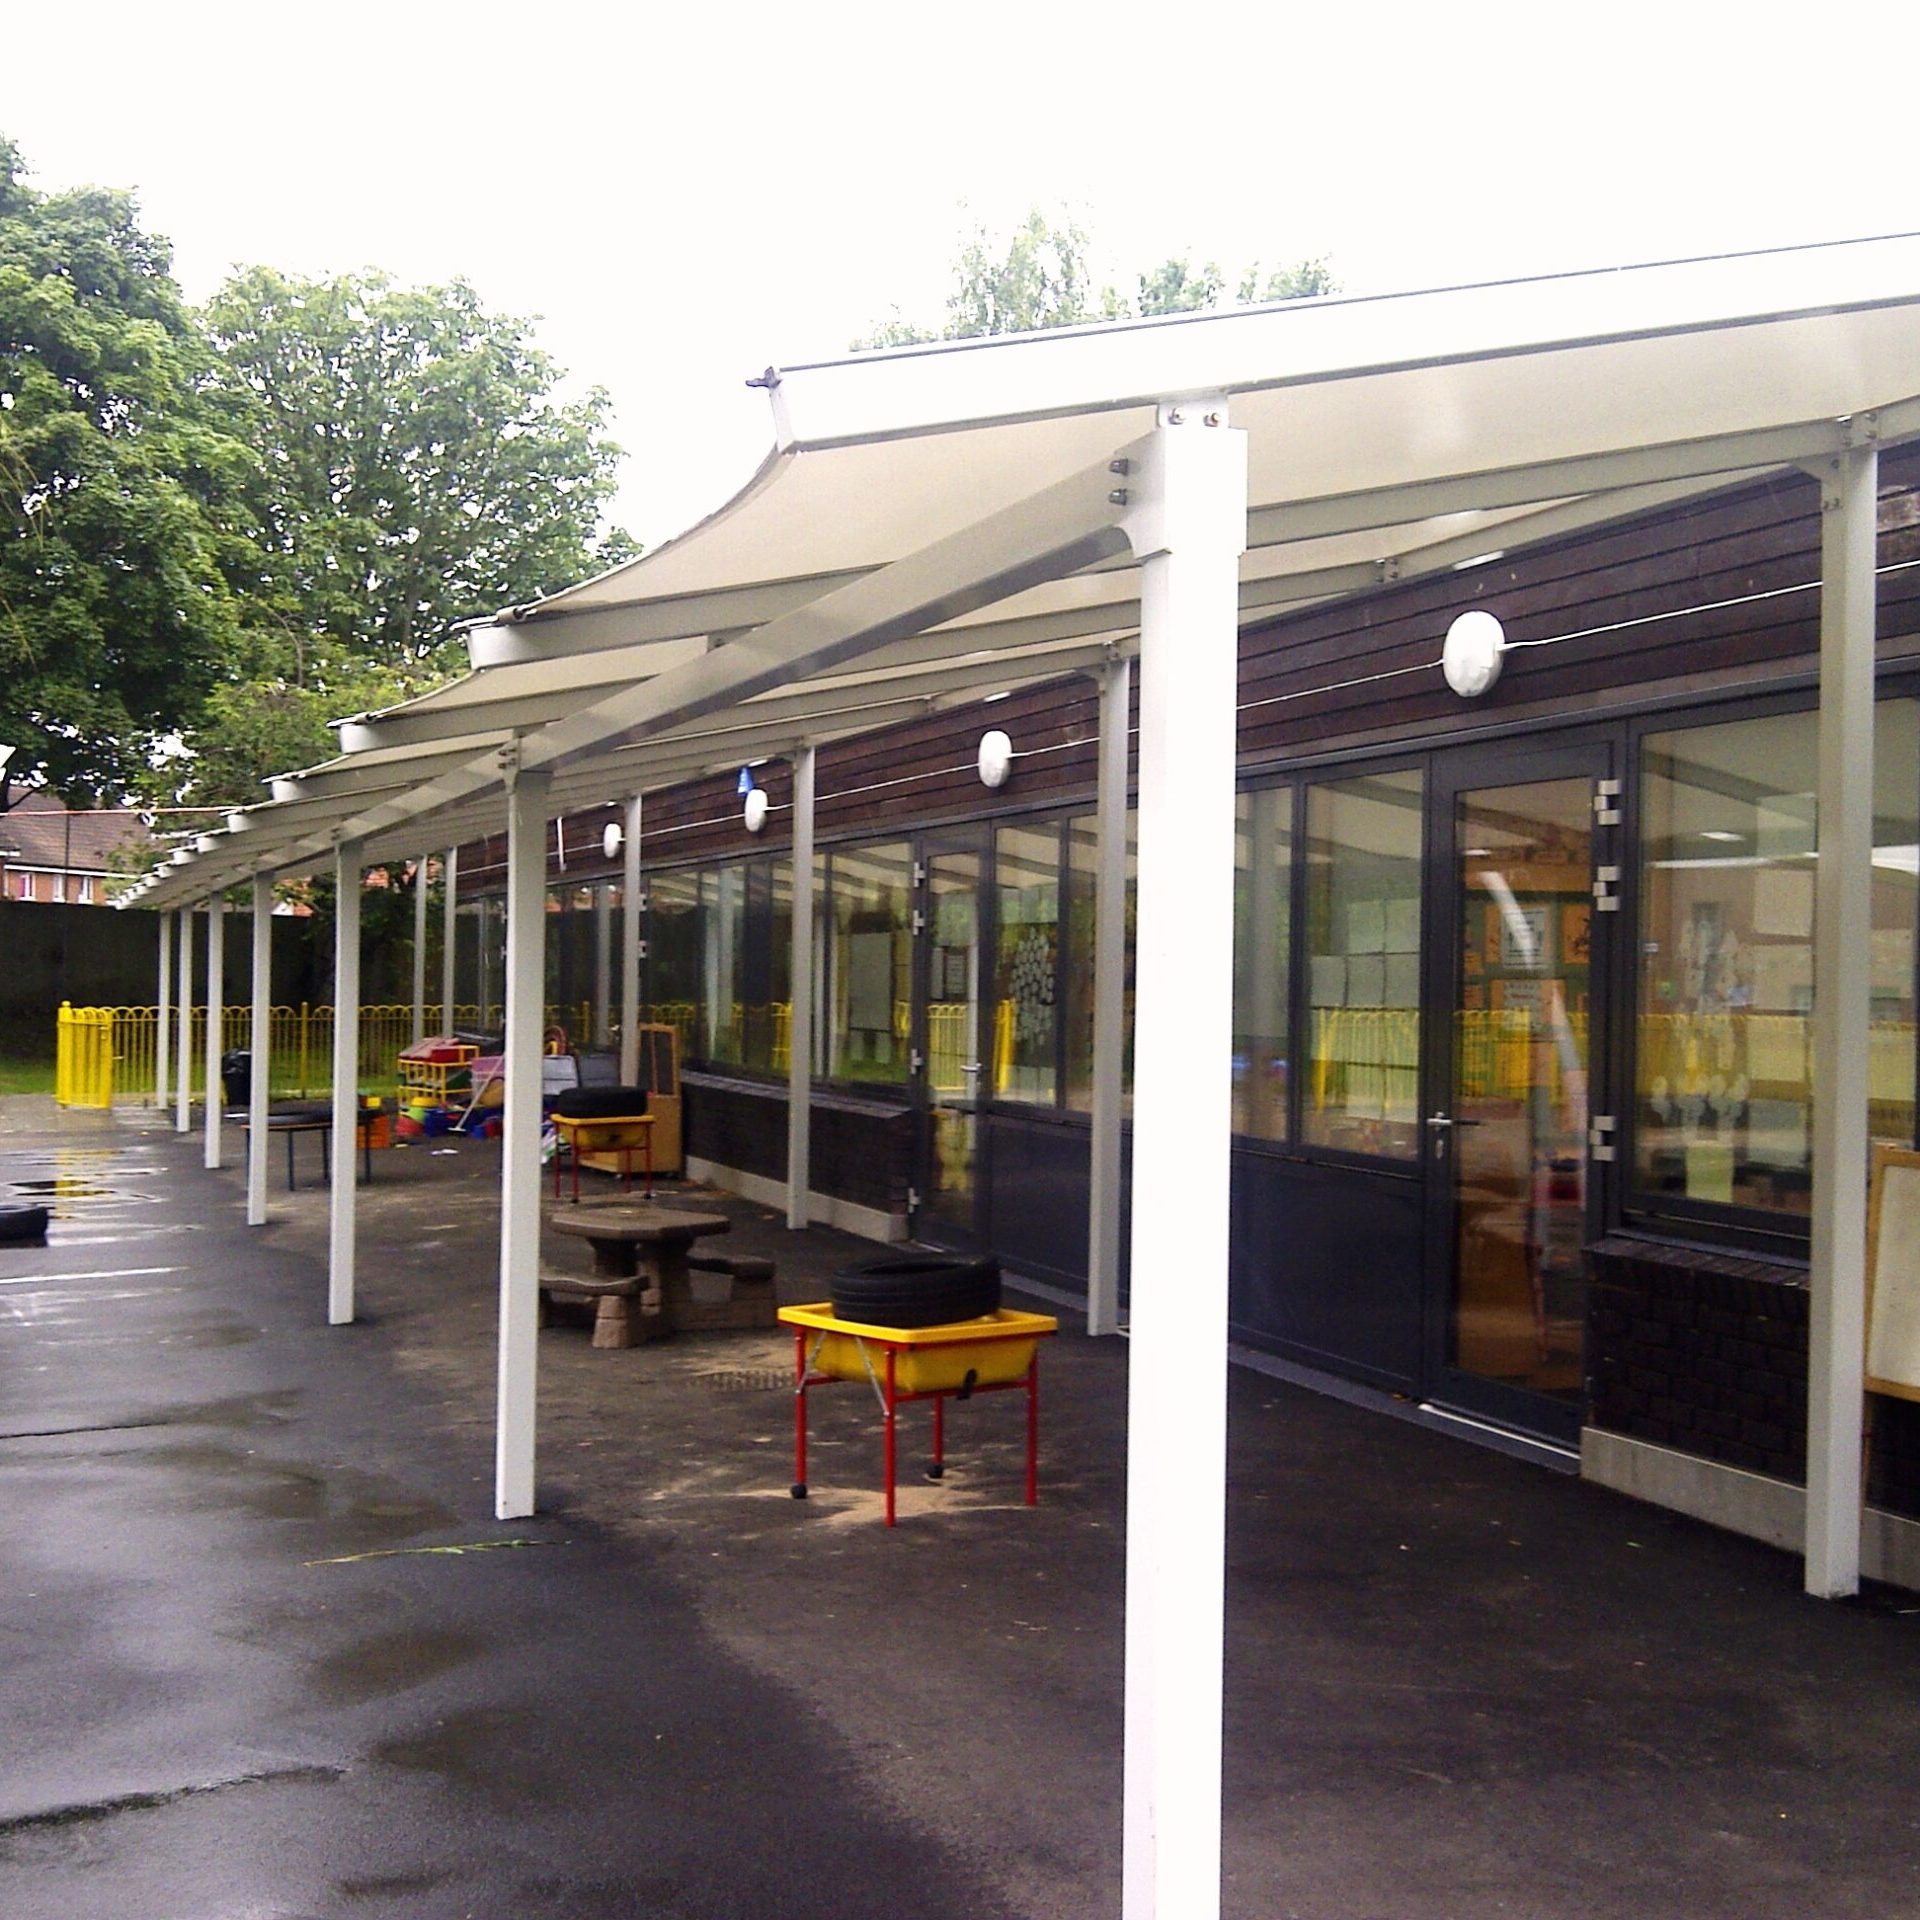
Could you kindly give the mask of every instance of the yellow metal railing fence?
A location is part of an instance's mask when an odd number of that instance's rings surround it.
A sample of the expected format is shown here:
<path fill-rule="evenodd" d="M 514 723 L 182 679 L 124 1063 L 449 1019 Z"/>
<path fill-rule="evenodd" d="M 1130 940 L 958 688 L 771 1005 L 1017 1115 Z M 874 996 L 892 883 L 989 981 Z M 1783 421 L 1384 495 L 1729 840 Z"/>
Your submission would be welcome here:
<path fill-rule="evenodd" d="M 155 1085 L 158 1009 L 153 1006 L 74 1009 L 62 1006 L 56 1048 L 56 1098 L 69 1105 L 109 1105 L 114 1098 L 148 1099 Z M 323 1096 L 331 1085 L 334 1009 L 326 1003 L 273 1006 L 269 1011 L 268 1087 L 272 1094 L 305 1098 Z M 398 1054 L 412 1039 L 413 1010 L 410 1004 L 367 1005 L 360 1009 L 359 1080 L 370 1089 L 398 1080 Z M 169 1097 L 175 1097 L 184 1063 L 190 1096 L 205 1094 L 207 1008 L 190 1008 L 186 1060 L 179 1060 L 179 1009 L 168 1009 Z M 502 1009 L 455 1003 L 450 1024 L 439 1002 L 425 1007 L 426 1031 L 498 1029 Z M 252 1024 L 249 1006 L 229 1004 L 222 1007 L 219 1052 L 251 1051 Z M 67 1098 L 68 1088 L 84 1088 L 97 1097 Z"/>
<path fill-rule="evenodd" d="M 99 1108 L 111 1107 L 113 1096 L 113 1018 L 109 1009 L 75 1008 L 63 1001 L 57 1015 L 55 1097 L 61 1106 Z"/>

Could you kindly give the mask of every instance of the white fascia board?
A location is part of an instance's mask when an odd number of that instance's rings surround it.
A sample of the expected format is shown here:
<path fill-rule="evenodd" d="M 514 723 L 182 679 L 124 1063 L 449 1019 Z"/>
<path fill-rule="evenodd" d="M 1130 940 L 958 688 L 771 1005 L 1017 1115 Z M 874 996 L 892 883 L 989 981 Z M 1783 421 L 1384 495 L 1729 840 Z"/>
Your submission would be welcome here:
<path fill-rule="evenodd" d="M 1255 308 L 912 348 L 778 370 L 777 415 L 786 446 L 806 450 L 1221 393 L 1239 393 L 1463 361 L 1484 360 L 1911 303 L 1920 298 L 1920 234 L 1621 268 L 1406 294 L 1308 299 Z"/>

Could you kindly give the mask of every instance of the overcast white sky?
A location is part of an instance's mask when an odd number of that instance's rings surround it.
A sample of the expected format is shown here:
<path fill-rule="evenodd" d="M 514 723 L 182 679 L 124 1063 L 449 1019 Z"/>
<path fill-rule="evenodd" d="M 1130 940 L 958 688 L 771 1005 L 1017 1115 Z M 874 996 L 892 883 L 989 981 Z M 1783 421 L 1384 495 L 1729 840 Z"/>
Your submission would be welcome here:
<path fill-rule="evenodd" d="M 543 316 L 540 339 L 580 379 L 609 387 L 629 460 L 619 517 L 653 543 L 733 491 L 768 442 L 767 402 L 741 383 L 766 365 L 834 355 L 890 311 L 938 318 L 959 233 L 972 219 L 1003 228 L 1036 203 L 1077 213 L 1116 283 L 1176 251 L 1238 267 L 1325 254 L 1346 291 L 1364 292 L 1920 228 L 1909 114 L 1899 104 L 1920 53 L 1920 6 L 1841 0 L 1791 10 L 1690 4 L 1289 6 L 976 4 L 941 8 L 529 6 L 146 4 L 12 10 L 0 73 L 0 128 L 20 143 L 43 188 L 91 180 L 137 189 L 148 226 L 170 236 L 188 295 L 203 298 L 235 262 L 313 273 L 378 266 L 409 282 L 467 276 L 495 309 Z"/>

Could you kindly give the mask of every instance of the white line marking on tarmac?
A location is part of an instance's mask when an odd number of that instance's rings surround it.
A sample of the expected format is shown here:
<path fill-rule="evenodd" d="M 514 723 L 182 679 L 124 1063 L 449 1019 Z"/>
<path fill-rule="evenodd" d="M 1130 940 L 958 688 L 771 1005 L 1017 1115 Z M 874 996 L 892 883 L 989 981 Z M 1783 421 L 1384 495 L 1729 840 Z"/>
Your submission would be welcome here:
<path fill-rule="evenodd" d="M 181 1270 L 173 1265 L 139 1268 L 68 1273 L 54 1272 L 0 1279 L 0 1286 L 16 1286 L 29 1285 L 52 1286 L 72 1281 L 141 1277 L 172 1273 Z"/>

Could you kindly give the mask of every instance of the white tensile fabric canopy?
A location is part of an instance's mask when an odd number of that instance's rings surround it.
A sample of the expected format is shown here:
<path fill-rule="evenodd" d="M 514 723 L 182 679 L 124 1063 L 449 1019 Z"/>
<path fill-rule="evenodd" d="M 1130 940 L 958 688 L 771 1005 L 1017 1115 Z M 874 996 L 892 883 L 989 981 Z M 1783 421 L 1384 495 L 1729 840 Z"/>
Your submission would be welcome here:
<path fill-rule="evenodd" d="M 1367 300 L 1334 300 L 916 349 L 767 373 L 776 443 L 749 484 L 708 520 L 638 561 L 474 629 L 469 675 L 423 698 L 345 723 L 340 758 L 273 782 L 273 798 L 203 837 L 129 897 L 179 910 L 252 877 L 259 929 L 272 876 L 331 863 L 340 880 L 335 1126 L 352 1125 L 360 867 L 507 827 L 510 852 L 497 1513 L 532 1511 L 539 1215 L 538 1082 L 546 823 L 557 810 L 631 796 L 764 755 L 795 757 L 795 862 L 810 859 L 813 750 L 935 704 L 1084 669 L 1103 675 L 1090 1326 L 1110 1327 L 1119 1212 L 1120 881 L 1126 797 L 1126 676 L 1140 665 L 1139 860 L 1133 1140 L 1136 1168 L 1179 1168 L 1177 1208 L 1140 1189 L 1131 1217 L 1125 1911 L 1200 1920 L 1218 1912 L 1236 635 L 1250 618 L 1463 562 L 1789 465 L 1822 477 L 1823 573 L 1807 1583 L 1816 1594 L 1849 1592 L 1858 1579 L 1876 484 L 1878 447 L 1920 436 L 1920 235 Z M 805 1222 L 809 942 L 795 914 L 788 1219 Z M 334 1186 L 331 1317 L 352 1318 L 353 1185 Z M 264 1218 L 264 1073 L 256 1081 L 249 1215 Z M 255 1029 L 264 1047 L 265 977 L 256 938 Z"/>
<path fill-rule="evenodd" d="M 1140 570 L 1122 541 L 1101 543 L 1084 522 L 1116 487 L 1108 465 L 1153 426 L 1155 405 L 1189 395 L 1225 399 L 1249 449 L 1247 550 L 1240 563 L 1240 609 L 1248 616 L 1405 578 L 1844 447 L 1866 430 L 1883 445 L 1919 428 L 1913 290 L 1920 285 L 1920 239 L 1897 239 L 1363 300 L 1330 300 L 913 349 L 769 373 L 777 442 L 756 474 L 725 507 L 650 555 L 474 630 L 471 674 L 422 698 L 344 723 L 341 758 L 273 782 L 273 797 L 198 840 L 134 898 L 169 907 L 258 872 L 324 867 L 342 837 L 376 861 L 500 828 L 505 816 L 504 749 L 554 772 L 554 806 L 584 805 L 670 784 L 808 739 L 821 743 L 947 701 L 1075 671 L 1130 643 L 1139 623 Z M 949 565 L 891 595 L 873 590 L 890 569 L 950 546 Z"/>

